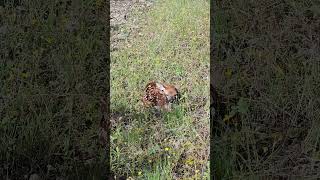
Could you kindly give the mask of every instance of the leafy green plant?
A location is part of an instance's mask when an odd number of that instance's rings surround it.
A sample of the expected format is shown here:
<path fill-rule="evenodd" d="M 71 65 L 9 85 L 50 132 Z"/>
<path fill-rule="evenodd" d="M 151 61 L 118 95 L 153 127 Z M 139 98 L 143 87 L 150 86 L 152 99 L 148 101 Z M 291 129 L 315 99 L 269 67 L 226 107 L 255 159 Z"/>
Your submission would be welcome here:
<path fill-rule="evenodd" d="M 231 106 L 231 112 L 229 114 L 225 115 L 224 120 L 225 121 L 227 121 L 234 117 L 237 113 L 244 114 L 248 113 L 249 109 L 249 107 L 250 107 L 248 103 L 244 98 L 240 98 L 237 103 L 237 105 L 233 106 Z"/>

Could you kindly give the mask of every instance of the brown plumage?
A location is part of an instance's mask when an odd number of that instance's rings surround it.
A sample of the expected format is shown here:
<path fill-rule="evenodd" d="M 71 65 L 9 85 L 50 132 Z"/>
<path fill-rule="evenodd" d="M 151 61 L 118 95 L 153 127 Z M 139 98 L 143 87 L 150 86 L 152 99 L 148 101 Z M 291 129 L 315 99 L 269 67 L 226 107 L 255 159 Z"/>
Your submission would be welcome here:
<path fill-rule="evenodd" d="M 145 89 L 145 93 L 142 99 L 143 102 L 145 107 L 156 107 L 157 109 L 162 108 L 160 109 L 171 110 L 171 103 L 172 103 L 176 100 L 177 100 L 179 94 L 176 88 L 172 85 L 164 84 L 153 81 L 152 81 L 147 84 Z"/>

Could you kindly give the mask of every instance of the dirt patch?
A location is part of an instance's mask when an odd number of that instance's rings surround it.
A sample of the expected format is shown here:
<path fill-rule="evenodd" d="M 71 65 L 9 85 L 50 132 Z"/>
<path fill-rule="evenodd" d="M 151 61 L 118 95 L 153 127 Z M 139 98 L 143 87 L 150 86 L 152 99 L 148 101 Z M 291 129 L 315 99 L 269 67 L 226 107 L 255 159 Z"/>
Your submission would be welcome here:
<path fill-rule="evenodd" d="M 119 49 L 120 45 L 119 43 L 125 41 L 128 37 L 132 31 L 134 31 L 140 27 L 135 23 L 137 22 L 133 16 L 133 12 L 145 12 L 153 5 L 153 1 L 141 0 L 125 0 L 121 1 L 117 0 L 111 0 L 110 5 L 111 10 L 110 14 L 111 36 L 111 51 L 113 51 Z"/>

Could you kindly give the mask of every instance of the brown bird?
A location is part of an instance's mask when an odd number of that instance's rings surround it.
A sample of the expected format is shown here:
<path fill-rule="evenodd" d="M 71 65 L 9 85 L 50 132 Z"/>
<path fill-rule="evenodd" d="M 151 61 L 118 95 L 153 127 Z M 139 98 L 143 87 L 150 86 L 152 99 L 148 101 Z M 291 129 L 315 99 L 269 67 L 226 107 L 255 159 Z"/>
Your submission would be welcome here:
<path fill-rule="evenodd" d="M 160 83 L 158 82 L 152 81 L 147 84 L 145 89 L 145 93 L 142 99 L 143 103 L 145 107 L 154 107 L 157 109 L 164 109 L 168 111 L 172 110 L 171 109 L 171 104 L 177 100 L 178 100 L 179 94 L 179 93 L 176 87 L 172 85 Z"/>

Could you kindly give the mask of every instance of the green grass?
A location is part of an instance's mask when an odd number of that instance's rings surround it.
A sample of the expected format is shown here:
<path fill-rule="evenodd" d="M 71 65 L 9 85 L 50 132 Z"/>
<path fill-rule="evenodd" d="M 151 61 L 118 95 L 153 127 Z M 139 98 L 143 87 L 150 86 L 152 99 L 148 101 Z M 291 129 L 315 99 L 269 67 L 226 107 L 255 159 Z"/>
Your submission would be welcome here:
<path fill-rule="evenodd" d="M 314 165 L 319 163 L 319 122 L 320 112 L 318 107 L 320 102 L 318 89 L 320 85 L 319 66 L 319 51 L 314 49 L 319 40 L 315 38 L 319 32 L 319 2 L 314 0 L 302 1 L 288 1 L 276 2 L 268 0 L 263 2 L 255 1 L 229 1 L 217 2 L 214 11 L 215 51 L 212 63 L 213 70 L 211 76 L 217 90 L 226 100 L 227 110 L 226 114 L 231 114 L 233 106 L 241 107 L 240 117 L 242 127 L 238 129 L 232 129 L 224 132 L 214 140 L 213 157 L 214 174 L 219 179 L 248 179 L 252 177 L 264 176 L 272 179 L 280 176 L 284 177 L 288 175 L 299 177 L 303 179 L 320 177 L 318 168 Z"/>
<path fill-rule="evenodd" d="M 98 143 L 98 129 L 101 116 L 99 104 L 99 98 L 105 96 L 107 91 L 108 75 L 107 62 L 102 58 L 106 57 L 105 29 L 103 29 L 104 17 L 95 17 L 94 12 L 102 15 L 104 6 L 93 0 L 90 4 L 73 3 L 69 4 L 65 1 L 39 1 L 16 1 L 16 5 L 10 5 L 10 1 L 5 1 L 5 7 L 1 6 L 0 13 L 1 18 L 0 25 L 1 29 L 0 98 L 0 177 L 6 179 L 23 179 L 31 174 L 36 173 L 44 179 L 59 177 L 74 179 L 100 178 L 104 174 L 106 162 L 105 153 Z M 73 23 L 75 29 L 70 28 Z M 74 16 L 81 13 L 80 17 Z"/>
<path fill-rule="evenodd" d="M 190 0 L 186 1 L 174 0 L 165 0 L 156 2 L 151 10 L 146 13 L 136 13 L 131 20 L 138 19 L 138 25 L 142 28 L 137 32 L 132 32 L 127 40 L 119 51 L 111 52 L 111 106 L 113 126 L 111 137 L 112 170 L 118 175 L 124 175 L 146 179 L 156 179 L 160 176 L 168 179 L 177 178 L 200 178 L 202 171 L 208 172 L 209 148 L 209 1 Z M 141 99 L 145 85 L 151 80 L 157 80 L 177 85 L 182 94 L 182 100 L 180 104 L 175 106 L 172 112 L 163 113 L 161 117 L 156 117 L 150 110 L 143 109 Z M 126 31 L 126 27 L 122 30 Z"/>

